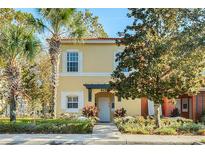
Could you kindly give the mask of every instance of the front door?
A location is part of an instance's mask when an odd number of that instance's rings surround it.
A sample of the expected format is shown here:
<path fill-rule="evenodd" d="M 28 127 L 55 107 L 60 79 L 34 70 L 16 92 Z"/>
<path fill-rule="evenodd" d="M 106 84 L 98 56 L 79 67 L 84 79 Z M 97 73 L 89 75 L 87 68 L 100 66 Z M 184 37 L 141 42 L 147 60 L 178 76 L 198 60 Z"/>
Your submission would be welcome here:
<path fill-rule="evenodd" d="M 189 104 L 190 100 L 188 96 L 187 98 L 181 98 L 181 116 L 185 118 L 189 118 Z"/>
<path fill-rule="evenodd" d="M 110 113 L 109 98 L 107 97 L 100 97 L 99 100 L 99 116 L 100 122 L 110 122 Z"/>

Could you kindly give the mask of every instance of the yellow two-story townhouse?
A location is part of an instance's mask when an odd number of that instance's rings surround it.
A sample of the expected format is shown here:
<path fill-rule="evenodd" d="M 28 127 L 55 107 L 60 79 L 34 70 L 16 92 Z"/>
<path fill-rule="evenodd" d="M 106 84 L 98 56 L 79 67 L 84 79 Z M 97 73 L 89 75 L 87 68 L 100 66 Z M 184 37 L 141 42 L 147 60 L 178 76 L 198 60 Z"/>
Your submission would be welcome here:
<path fill-rule="evenodd" d="M 90 39 L 83 39 L 80 43 L 76 43 L 76 41 L 71 39 L 62 39 L 62 52 L 60 60 L 60 66 L 59 83 L 57 91 L 57 114 L 66 113 L 64 112 L 73 113 L 82 113 L 82 108 L 86 105 L 93 105 L 97 106 L 99 113 L 99 119 L 103 122 L 107 122 L 112 121 L 114 111 L 119 108 L 125 108 L 127 111 L 127 115 L 133 116 L 136 115 L 141 115 L 141 99 L 130 100 L 126 100 L 116 97 L 113 92 L 107 90 L 109 87 L 109 82 L 111 79 L 111 73 L 115 68 L 117 64 L 115 61 L 116 54 L 123 51 L 123 47 L 116 46 L 116 38 L 92 38 Z"/>

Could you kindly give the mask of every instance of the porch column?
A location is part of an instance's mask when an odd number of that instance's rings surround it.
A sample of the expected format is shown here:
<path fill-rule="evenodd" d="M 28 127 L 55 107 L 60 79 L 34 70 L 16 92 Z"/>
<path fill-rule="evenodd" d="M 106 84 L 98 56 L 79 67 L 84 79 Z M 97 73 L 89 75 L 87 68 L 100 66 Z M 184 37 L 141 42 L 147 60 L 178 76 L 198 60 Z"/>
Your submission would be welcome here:
<path fill-rule="evenodd" d="M 198 96 L 192 96 L 192 118 L 195 122 L 196 120 L 196 97 Z"/>
<path fill-rule="evenodd" d="M 91 102 L 92 102 L 92 89 L 90 87 L 88 90 L 88 101 Z"/>
<path fill-rule="evenodd" d="M 148 115 L 148 102 L 147 98 L 143 97 L 142 99 L 141 97 L 141 115 L 145 117 L 149 116 Z"/>
<path fill-rule="evenodd" d="M 163 102 L 162 105 L 162 115 L 166 117 L 170 116 L 169 115 L 169 101 L 165 96 L 162 101 Z"/>

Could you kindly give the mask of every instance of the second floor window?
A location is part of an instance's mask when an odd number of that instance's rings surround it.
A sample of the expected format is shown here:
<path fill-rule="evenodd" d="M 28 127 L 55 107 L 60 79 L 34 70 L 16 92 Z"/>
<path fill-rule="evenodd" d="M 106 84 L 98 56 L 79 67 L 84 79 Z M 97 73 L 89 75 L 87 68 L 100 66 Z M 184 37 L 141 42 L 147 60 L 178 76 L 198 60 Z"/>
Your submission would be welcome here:
<path fill-rule="evenodd" d="M 68 52 L 67 55 L 67 72 L 78 72 L 78 70 L 79 60 L 78 62 L 79 57 L 78 52 Z"/>

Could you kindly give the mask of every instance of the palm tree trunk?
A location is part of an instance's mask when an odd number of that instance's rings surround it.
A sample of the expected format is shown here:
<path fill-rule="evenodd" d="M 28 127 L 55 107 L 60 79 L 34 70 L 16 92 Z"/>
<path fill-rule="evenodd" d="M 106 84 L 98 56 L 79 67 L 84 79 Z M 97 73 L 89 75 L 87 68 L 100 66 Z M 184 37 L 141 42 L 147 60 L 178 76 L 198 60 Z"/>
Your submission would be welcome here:
<path fill-rule="evenodd" d="M 14 95 L 9 96 L 11 97 L 9 101 L 10 101 L 9 105 L 10 103 L 10 120 L 11 122 L 15 122 L 16 120 L 16 101 L 14 97 Z"/>
<path fill-rule="evenodd" d="M 59 65 L 60 49 L 60 38 L 53 36 L 55 37 L 52 37 L 49 43 L 49 51 L 52 67 L 52 97 L 50 108 L 51 117 L 52 116 L 54 116 L 55 119 L 57 116 L 56 110 L 57 98 L 57 89 L 58 83 L 59 69 Z"/>
<path fill-rule="evenodd" d="M 157 128 L 160 128 L 161 127 L 160 118 L 160 104 L 156 103 L 155 105 L 154 103 L 155 117 L 155 123 Z"/>
<path fill-rule="evenodd" d="M 11 60 L 7 66 L 6 71 L 6 75 L 8 79 L 9 87 L 10 92 L 9 93 L 10 112 L 10 121 L 14 121 L 15 123 L 16 119 L 16 100 L 18 93 L 18 92 L 20 88 L 20 70 L 17 63 L 18 62 L 12 61 Z"/>

